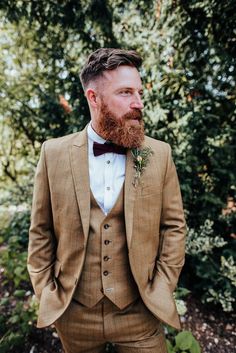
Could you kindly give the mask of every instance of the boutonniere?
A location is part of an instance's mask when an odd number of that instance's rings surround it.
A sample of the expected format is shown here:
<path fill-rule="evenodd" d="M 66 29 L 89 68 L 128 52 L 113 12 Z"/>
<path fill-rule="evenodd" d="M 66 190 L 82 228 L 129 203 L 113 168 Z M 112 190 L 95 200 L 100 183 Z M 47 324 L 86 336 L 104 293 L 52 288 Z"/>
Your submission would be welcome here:
<path fill-rule="evenodd" d="M 149 158 L 153 153 L 152 149 L 150 147 L 146 147 L 142 149 L 136 148 L 131 149 L 131 152 L 134 159 L 134 164 L 135 174 L 133 182 L 134 187 L 136 187 L 143 171 L 146 167 L 149 161 Z"/>

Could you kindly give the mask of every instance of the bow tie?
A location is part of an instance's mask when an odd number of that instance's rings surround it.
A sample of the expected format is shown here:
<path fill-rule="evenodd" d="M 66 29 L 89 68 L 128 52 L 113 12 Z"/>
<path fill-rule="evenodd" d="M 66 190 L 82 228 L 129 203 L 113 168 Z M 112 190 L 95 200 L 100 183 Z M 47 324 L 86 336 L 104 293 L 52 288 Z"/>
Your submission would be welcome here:
<path fill-rule="evenodd" d="M 126 154 L 126 148 L 125 148 L 121 146 L 116 145 L 112 143 L 108 143 L 100 144 L 96 142 L 93 143 L 93 148 L 94 156 L 99 156 L 105 153 L 111 153 L 122 154 Z"/>

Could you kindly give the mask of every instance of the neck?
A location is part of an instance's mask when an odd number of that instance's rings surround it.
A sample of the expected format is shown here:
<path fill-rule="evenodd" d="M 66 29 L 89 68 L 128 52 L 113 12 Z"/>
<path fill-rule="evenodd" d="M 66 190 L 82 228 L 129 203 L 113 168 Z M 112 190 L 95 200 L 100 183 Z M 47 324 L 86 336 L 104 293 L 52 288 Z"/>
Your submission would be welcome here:
<path fill-rule="evenodd" d="M 93 123 L 95 122 L 91 122 L 91 126 L 94 131 L 101 137 L 104 139 L 104 138 L 99 132 L 97 126 L 96 128 L 96 124 Z"/>

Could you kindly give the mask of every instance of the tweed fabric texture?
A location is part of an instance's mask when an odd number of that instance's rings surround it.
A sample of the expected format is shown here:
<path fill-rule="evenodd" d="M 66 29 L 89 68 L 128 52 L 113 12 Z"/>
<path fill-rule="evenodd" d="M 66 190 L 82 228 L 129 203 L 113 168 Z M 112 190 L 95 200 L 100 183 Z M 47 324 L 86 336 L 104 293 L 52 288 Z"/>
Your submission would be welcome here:
<path fill-rule="evenodd" d="M 103 296 L 107 296 L 113 303 L 121 309 L 125 307 L 138 297 L 139 293 L 131 272 L 128 257 L 128 252 L 126 238 L 124 216 L 124 189 L 123 186 L 115 204 L 107 216 L 103 212 L 97 203 L 91 191 L 91 196 L 90 225 L 85 260 L 79 283 L 73 296 L 76 300 L 88 307 L 93 307 Z"/>
<path fill-rule="evenodd" d="M 87 127 L 83 131 L 60 138 L 47 141 L 43 144 L 40 157 L 35 176 L 34 190 L 29 241 L 28 262 L 27 266 L 35 293 L 39 301 L 38 321 L 36 325 L 40 328 L 51 325 L 64 313 L 69 306 L 80 279 L 86 254 L 90 222 L 90 196 Z M 131 151 L 127 150 L 124 190 L 124 214 L 129 262 L 133 277 L 138 287 L 140 295 L 147 308 L 160 320 L 178 329 L 181 327 L 173 295 L 184 260 L 186 226 L 177 174 L 171 155 L 171 147 L 166 143 L 146 137 L 141 148 L 150 147 L 153 151 L 136 187 L 133 186 L 134 176 L 134 161 Z"/>
<path fill-rule="evenodd" d="M 104 352 L 106 342 L 110 342 L 115 343 L 117 353 L 167 353 L 165 339 L 162 326 L 160 322 L 146 307 L 140 298 L 125 308 L 121 310 L 114 305 L 108 298 L 104 297 L 94 308 L 88 308 L 73 300 L 68 308 L 58 321 L 55 322 L 56 329 L 61 340 L 66 353 L 100 353 Z"/>

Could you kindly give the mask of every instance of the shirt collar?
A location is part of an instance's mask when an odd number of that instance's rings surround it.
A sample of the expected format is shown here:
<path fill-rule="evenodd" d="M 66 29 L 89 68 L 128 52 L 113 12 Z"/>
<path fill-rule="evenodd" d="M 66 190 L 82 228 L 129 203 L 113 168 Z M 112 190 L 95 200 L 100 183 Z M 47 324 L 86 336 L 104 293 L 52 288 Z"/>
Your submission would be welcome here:
<path fill-rule="evenodd" d="M 101 136 L 97 134 L 93 128 L 92 129 L 91 120 L 90 122 L 87 129 L 88 138 L 94 142 L 101 143 L 103 144 L 107 141 L 101 137 Z"/>

